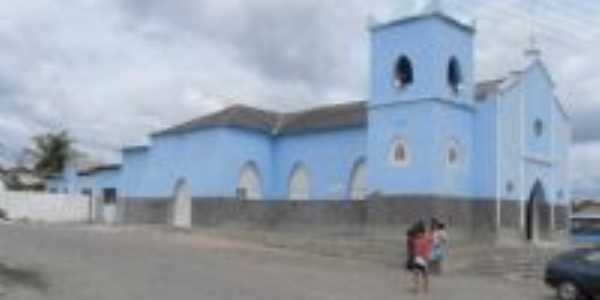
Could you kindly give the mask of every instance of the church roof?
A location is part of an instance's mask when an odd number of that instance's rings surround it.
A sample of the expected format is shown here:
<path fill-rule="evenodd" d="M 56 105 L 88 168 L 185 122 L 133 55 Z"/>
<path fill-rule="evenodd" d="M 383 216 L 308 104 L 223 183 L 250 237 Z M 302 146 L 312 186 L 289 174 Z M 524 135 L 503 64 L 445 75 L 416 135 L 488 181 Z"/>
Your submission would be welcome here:
<path fill-rule="evenodd" d="M 269 133 L 273 131 L 273 129 L 278 123 L 279 115 L 274 112 L 259 109 L 243 105 L 233 105 L 215 113 L 199 117 L 186 122 L 158 132 L 154 133 L 153 136 L 182 133 L 198 129 L 221 126 L 228 127 L 237 127 L 251 129 Z"/>
<path fill-rule="evenodd" d="M 152 136 L 160 136 L 183 133 L 206 128 L 223 127 L 241 128 L 259 131 L 271 135 L 277 135 L 296 134 L 311 131 L 327 130 L 351 127 L 361 127 L 367 125 L 367 101 L 362 101 L 351 102 L 318 107 L 297 112 L 284 113 L 260 109 L 240 104 L 234 105 L 214 113 L 202 116 L 160 131 L 153 133 Z M 476 100 L 482 100 L 487 96 L 498 93 L 505 79 L 498 79 L 477 83 L 475 90 Z"/>
<path fill-rule="evenodd" d="M 367 122 L 367 103 L 364 101 L 360 101 L 314 108 L 300 112 L 287 114 L 282 115 L 281 121 L 276 131 L 277 133 L 288 134 L 301 132 L 307 130 L 324 130 L 345 127 L 352 127 L 365 126 Z"/>
<path fill-rule="evenodd" d="M 405 17 L 387 22 L 382 23 L 378 24 L 374 24 L 370 29 L 375 31 L 400 24 L 423 20 L 428 18 L 435 17 L 454 25 L 466 31 L 471 32 L 475 32 L 475 27 L 471 24 L 457 19 L 443 12 L 439 11 L 435 11 L 433 12 L 426 12 L 419 14 Z"/>
<path fill-rule="evenodd" d="M 189 121 L 152 134 L 154 136 L 158 136 L 188 132 L 199 129 L 217 127 L 234 127 L 255 130 L 273 135 L 281 135 L 299 133 L 316 130 L 326 130 L 344 127 L 354 127 L 367 125 L 367 109 L 365 101 L 360 101 L 319 107 L 298 112 L 283 113 L 259 109 L 243 105 L 235 105 L 224 109 L 215 113 L 193 119 Z"/>
<path fill-rule="evenodd" d="M 501 89 L 502 84 L 507 80 L 503 78 L 498 79 L 490 80 L 489 80 L 481 82 L 476 85 L 475 92 L 475 100 L 479 101 L 483 101 L 487 96 L 493 95 L 498 93 Z"/>
<path fill-rule="evenodd" d="M 121 166 L 120 164 L 100 164 L 92 166 L 90 166 L 82 169 L 77 172 L 79 176 L 87 176 L 92 175 L 98 172 L 105 171 L 118 170 L 122 167 Z"/>

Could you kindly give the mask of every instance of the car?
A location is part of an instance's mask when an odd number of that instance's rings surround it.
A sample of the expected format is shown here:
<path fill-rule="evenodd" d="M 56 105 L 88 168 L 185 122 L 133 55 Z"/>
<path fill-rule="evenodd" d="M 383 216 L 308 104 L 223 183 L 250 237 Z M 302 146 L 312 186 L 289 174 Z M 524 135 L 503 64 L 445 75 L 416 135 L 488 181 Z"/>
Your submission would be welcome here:
<path fill-rule="evenodd" d="M 567 252 L 559 255 L 548 262 L 545 271 L 545 283 L 556 289 L 558 298 L 562 300 L 587 300 L 600 299 L 600 248 L 590 248 L 586 249 L 579 249 Z"/>

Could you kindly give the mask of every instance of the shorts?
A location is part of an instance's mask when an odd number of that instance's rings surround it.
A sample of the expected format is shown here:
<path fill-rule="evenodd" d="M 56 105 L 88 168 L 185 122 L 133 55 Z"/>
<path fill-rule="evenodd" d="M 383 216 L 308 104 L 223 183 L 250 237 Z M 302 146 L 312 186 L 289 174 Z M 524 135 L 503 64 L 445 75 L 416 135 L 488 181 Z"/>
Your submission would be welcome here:
<path fill-rule="evenodd" d="M 413 269 L 424 273 L 427 272 L 428 268 L 428 264 L 426 260 L 424 258 L 420 257 L 416 257 L 414 260 Z"/>

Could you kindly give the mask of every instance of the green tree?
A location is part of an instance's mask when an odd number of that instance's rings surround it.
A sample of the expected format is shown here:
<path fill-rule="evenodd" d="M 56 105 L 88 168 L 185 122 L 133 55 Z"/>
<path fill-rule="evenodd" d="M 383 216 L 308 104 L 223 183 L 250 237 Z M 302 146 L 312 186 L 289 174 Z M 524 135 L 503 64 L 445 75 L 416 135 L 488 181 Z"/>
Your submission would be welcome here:
<path fill-rule="evenodd" d="M 47 176 L 51 174 L 62 172 L 67 162 L 73 155 L 72 147 L 73 141 L 66 130 L 58 132 L 51 132 L 33 137 L 33 148 L 26 150 L 33 157 L 33 168 L 36 173 L 42 176 Z"/>

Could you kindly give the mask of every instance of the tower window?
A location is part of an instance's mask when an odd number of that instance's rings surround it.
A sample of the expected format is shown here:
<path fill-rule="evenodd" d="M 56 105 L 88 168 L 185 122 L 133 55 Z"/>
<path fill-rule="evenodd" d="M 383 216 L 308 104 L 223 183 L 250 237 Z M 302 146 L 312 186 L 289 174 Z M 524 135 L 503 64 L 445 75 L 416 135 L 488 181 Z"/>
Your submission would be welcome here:
<path fill-rule="evenodd" d="M 460 65 L 458 61 L 455 57 L 452 57 L 449 62 L 448 68 L 448 72 L 447 77 L 448 83 L 454 93 L 458 93 L 460 88 L 460 86 L 463 80 Z"/>
<path fill-rule="evenodd" d="M 407 146 L 404 140 L 398 139 L 393 142 L 392 145 L 390 156 L 390 160 L 394 166 L 402 167 L 407 165 L 409 161 L 409 154 Z"/>
<path fill-rule="evenodd" d="M 401 56 L 398 60 L 395 67 L 394 74 L 394 84 L 396 87 L 401 89 L 413 83 L 413 70 L 412 65 L 409 59 L 405 56 Z"/>

